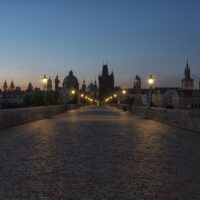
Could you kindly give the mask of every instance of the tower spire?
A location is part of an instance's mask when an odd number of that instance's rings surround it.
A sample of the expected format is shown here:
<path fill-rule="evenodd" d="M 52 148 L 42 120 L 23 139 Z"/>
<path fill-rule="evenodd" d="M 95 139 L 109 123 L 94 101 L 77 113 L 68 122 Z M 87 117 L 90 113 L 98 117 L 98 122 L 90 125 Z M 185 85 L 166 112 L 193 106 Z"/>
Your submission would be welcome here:
<path fill-rule="evenodd" d="M 188 69 L 189 67 L 189 60 L 187 56 L 187 62 L 186 65 Z"/>
<path fill-rule="evenodd" d="M 3 91 L 7 91 L 8 85 L 7 86 L 7 81 L 5 79 L 3 87 Z"/>
<path fill-rule="evenodd" d="M 190 78 L 190 69 L 188 59 L 187 57 L 187 61 L 185 69 L 185 76 L 186 78 Z"/>
<path fill-rule="evenodd" d="M 14 84 L 13 80 L 12 79 L 10 86 L 10 90 L 12 90 L 13 91 L 15 87 Z"/>

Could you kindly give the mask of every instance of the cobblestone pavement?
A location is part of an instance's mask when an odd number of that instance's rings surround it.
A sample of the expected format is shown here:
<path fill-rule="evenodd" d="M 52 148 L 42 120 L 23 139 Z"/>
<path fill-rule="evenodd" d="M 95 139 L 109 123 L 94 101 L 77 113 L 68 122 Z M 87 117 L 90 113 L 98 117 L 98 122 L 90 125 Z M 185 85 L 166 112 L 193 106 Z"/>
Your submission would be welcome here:
<path fill-rule="evenodd" d="M 200 134 L 160 123 L 109 107 L 100 108 L 93 106 L 64 113 L 55 117 L 4 130 L 0 132 L 0 199 L 34 199 L 55 200 L 60 199 L 79 200 L 102 200 L 117 199 L 121 200 L 128 199 L 132 200 L 171 199 L 190 200 L 200 199 Z"/>

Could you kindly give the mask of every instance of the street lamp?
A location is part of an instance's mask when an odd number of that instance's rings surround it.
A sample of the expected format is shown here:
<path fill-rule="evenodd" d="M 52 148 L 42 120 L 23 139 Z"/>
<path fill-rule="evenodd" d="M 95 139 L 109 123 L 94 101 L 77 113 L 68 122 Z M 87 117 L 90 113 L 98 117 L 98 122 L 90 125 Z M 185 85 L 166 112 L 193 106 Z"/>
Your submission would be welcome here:
<path fill-rule="evenodd" d="M 75 104 L 75 96 L 76 92 L 73 88 L 71 91 L 71 93 L 73 97 L 73 104 Z"/>
<path fill-rule="evenodd" d="M 117 94 L 113 94 L 114 102 L 114 103 L 118 103 L 117 98 Z"/>
<path fill-rule="evenodd" d="M 44 74 L 44 78 L 43 76 L 42 80 L 44 88 L 44 93 L 45 97 L 44 101 L 46 106 L 46 90 L 48 78 L 47 79 L 46 74 Z"/>
<path fill-rule="evenodd" d="M 123 89 L 122 94 L 126 94 L 126 90 L 124 90 Z"/>
<path fill-rule="evenodd" d="M 151 74 L 148 79 L 148 83 L 150 87 L 150 108 L 152 105 L 152 88 L 155 81 L 155 80 Z"/>
<path fill-rule="evenodd" d="M 74 91 L 76 90 L 73 90 L 71 92 L 73 96 L 76 92 Z"/>
<path fill-rule="evenodd" d="M 119 95 L 118 105 L 119 104 L 120 104 L 124 98 L 124 97 L 121 96 L 124 95 L 128 92 L 124 89 L 120 92 L 123 93 Z M 116 96 L 117 98 L 117 95 Z"/>

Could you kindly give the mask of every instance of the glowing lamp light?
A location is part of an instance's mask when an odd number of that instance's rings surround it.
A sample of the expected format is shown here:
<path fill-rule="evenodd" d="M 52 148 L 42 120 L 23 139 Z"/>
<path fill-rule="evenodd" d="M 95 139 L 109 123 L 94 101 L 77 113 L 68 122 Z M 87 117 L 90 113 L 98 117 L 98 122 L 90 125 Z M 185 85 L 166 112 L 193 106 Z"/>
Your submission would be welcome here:
<path fill-rule="evenodd" d="M 42 79 L 43 84 L 46 85 L 48 80 L 48 78 L 46 77 L 46 73 Z"/>
<path fill-rule="evenodd" d="M 148 83 L 151 87 L 153 85 L 155 80 L 154 79 L 152 75 L 150 75 L 148 79 Z"/>
<path fill-rule="evenodd" d="M 74 95 L 75 94 L 75 90 L 73 90 L 70 92 Z"/>
<path fill-rule="evenodd" d="M 117 96 L 116 94 L 113 95 L 115 99 Z"/>
<path fill-rule="evenodd" d="M 84 97 L 84 94 L 81 94 L 81 97 Z"/>
<path fill-rule="evenodd" d="M 126 90 L 123 90 L 122 93 L 125 94 L 126 94 Z"/>
<path fill-rule="evenodd" d="M 152 87 L 154 83 L 155 80 L 151 74 L 148 79 L 148 83 L 150 86 L 150 106 L 149 104 L 150 108 L 153 104 L 152 99 Z"/>

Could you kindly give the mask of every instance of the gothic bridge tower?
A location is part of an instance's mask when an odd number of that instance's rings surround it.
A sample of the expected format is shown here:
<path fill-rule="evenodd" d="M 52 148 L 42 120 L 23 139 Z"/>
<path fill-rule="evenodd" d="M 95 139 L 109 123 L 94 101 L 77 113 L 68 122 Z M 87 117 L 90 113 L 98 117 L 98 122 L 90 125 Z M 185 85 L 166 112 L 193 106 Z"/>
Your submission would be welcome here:
<path fill-rule="evenodd" d="M 99 100 L 102 101 L 107 97 L 113 94 L 114 90 L 114 77 L 113 72 L 110 74 L 109 75 L 108 69 L 108 65 L 104 64 L 103 67 L 102 71 L 102 75 L 99 75 Z"/>

